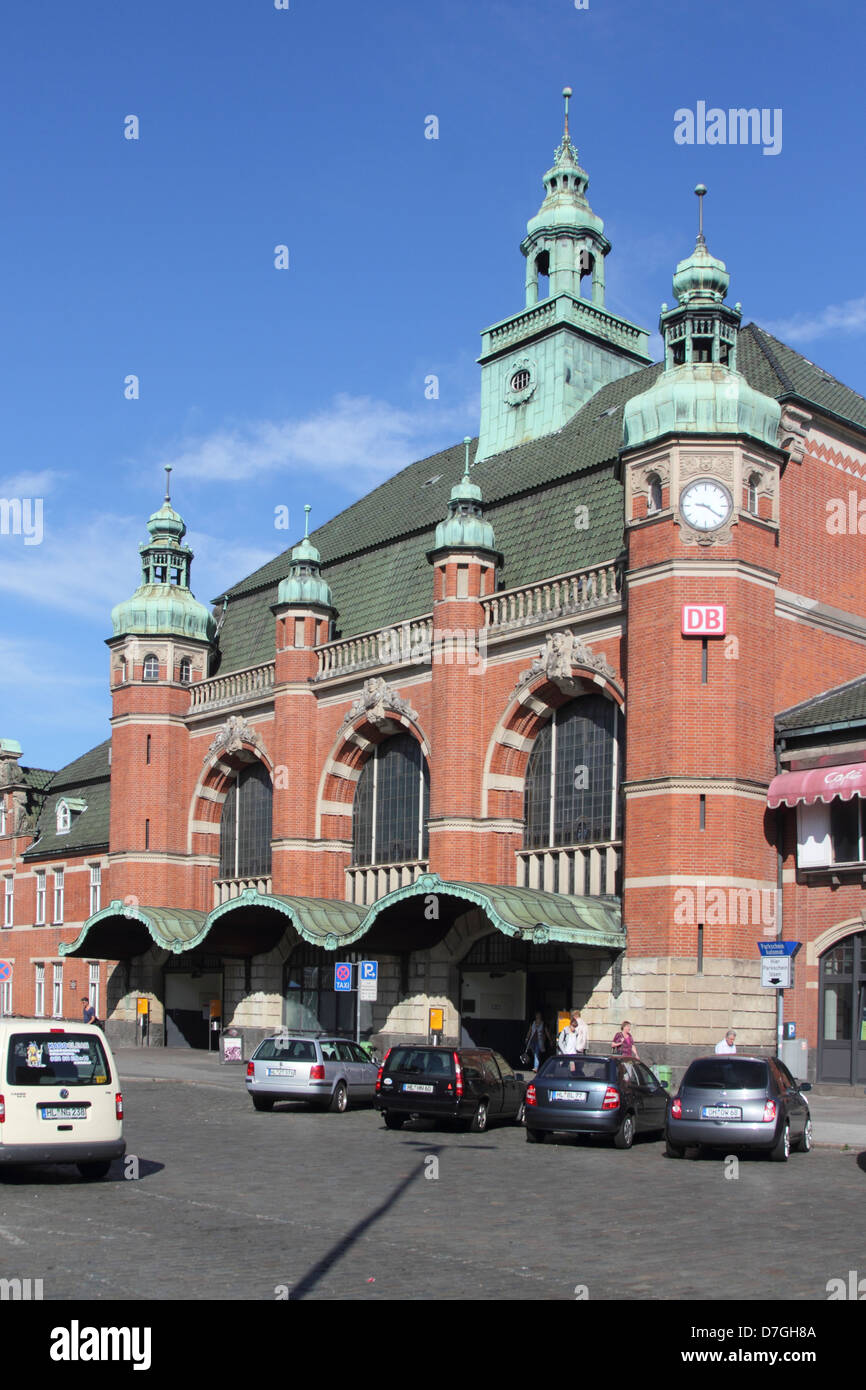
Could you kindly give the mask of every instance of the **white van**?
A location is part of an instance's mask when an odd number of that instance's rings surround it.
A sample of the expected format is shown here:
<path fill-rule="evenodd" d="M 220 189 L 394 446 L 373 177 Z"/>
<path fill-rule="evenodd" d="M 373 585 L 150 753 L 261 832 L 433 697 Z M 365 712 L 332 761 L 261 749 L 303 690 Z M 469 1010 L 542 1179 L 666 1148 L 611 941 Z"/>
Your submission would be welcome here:
<path fill-rule="evenodd" d="M 83 1179 L 100 1179 L 107 1174 L 113 1159 L 124 1155 L 126 1146 L 122 1134 L 123 1104 L 114 1060 L 102 1031 L 97 1026 L 46 1019 L 5 1018 L 0 1019 L 0 1166 L 75 1163 Z"/>

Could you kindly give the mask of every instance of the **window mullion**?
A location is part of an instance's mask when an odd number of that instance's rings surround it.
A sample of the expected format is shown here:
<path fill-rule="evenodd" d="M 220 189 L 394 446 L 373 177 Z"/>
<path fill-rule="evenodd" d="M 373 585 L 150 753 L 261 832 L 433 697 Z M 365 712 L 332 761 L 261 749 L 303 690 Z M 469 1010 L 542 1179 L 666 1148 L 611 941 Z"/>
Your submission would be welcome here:
<path fill-rule="evenodd" d="M 370 863 L 375 864 L 377 860 L 377 812 L 378 790 L 378 767 L 379 763 L 378 748 L 373 752 L 373 781 L 371 827 L 371 854 Z"/>
<path fill-rule="evenodd" d="M 557 759 L 557 715 L 555 711 L 552 718 L 551 737 L 551 765 L 548 840 L 548 847 L 552 847 L 554 842 L 555 810 Z"/>

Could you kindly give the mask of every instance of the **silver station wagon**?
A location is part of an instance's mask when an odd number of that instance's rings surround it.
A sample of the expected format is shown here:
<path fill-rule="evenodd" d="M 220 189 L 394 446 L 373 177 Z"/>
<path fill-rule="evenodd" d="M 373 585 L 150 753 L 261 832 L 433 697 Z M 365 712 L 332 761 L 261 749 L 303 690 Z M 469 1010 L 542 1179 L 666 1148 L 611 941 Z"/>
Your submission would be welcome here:
<path fill-rule="evenodd" d="M 343 1114 L 352 1102 L 371 1103 L 374 1097 L 378 1068 L 356 1043 L 337 1037 L 281 1034 L 264 1040 L 255 1051 L 247 1066 L 245 1083 L 255 1108 L 262 1111 L 271 1110 L 277 1101 L 305 1101 L 317 1107 Z"/>

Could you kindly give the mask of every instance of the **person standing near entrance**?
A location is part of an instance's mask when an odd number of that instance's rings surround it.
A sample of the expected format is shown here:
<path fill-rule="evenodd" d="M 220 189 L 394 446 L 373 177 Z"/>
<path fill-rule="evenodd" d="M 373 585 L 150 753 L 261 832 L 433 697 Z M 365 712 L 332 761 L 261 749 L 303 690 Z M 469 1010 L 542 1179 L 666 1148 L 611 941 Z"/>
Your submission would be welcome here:
<path fill-rule="evenodd" d="M 575 1055 L 579 1051 L 578 1044 L 578 1037 L 577 1020 L 573 1012 L 569 1022 L 560 1032 L 557 1039 L 557 1049 L 559 1054 L 569 1056 Z"/>
<path fill-rule="evenodd" d="M 572 1026 L 576 1031 L 576 1052 L 581 1053 L 585 1053 L 588 1045 L 588 1029 L 586 1024 L 583 1020 L 579 1010 L 573 1010 L 571 1017 L 571 1022 Z"/>
<path fill-rule="evenodd" d="M 541 1011 L 536 1011 L 534 1020 L 530 1027 L 524 1046 L 524 1052 L 531 1055 L 534 1070 L 538 1070 L 548 1050 L 552 1049 L 553 1041 L 544 1021 Z"/>
<path fill-rule="evenodd" d="M 640 1060 L 638 1052 L 631 1034 L 631 1022 L 627 1020 L 621 1024 L 621 1029 L 614 1036 L 612 1043 L 612 1054 Z"/>

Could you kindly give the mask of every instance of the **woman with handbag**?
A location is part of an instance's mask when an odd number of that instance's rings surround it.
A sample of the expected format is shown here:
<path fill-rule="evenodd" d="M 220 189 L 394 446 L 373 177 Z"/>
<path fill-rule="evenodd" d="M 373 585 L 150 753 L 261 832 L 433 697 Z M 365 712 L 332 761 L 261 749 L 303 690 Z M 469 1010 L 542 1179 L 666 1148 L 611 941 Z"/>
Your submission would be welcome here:
<path fill-rule="evenodd" d="M 547 1051 L 552 1048 L 553 1042 L 540 1011 L 536 1011 L 535 1018 L 529 1029 L 524 1045 L 524 1051 L 521 1058 L 522 1063 L 527 1066 L 532 1066 L 534 1070 L 538 1070 Z"/>

